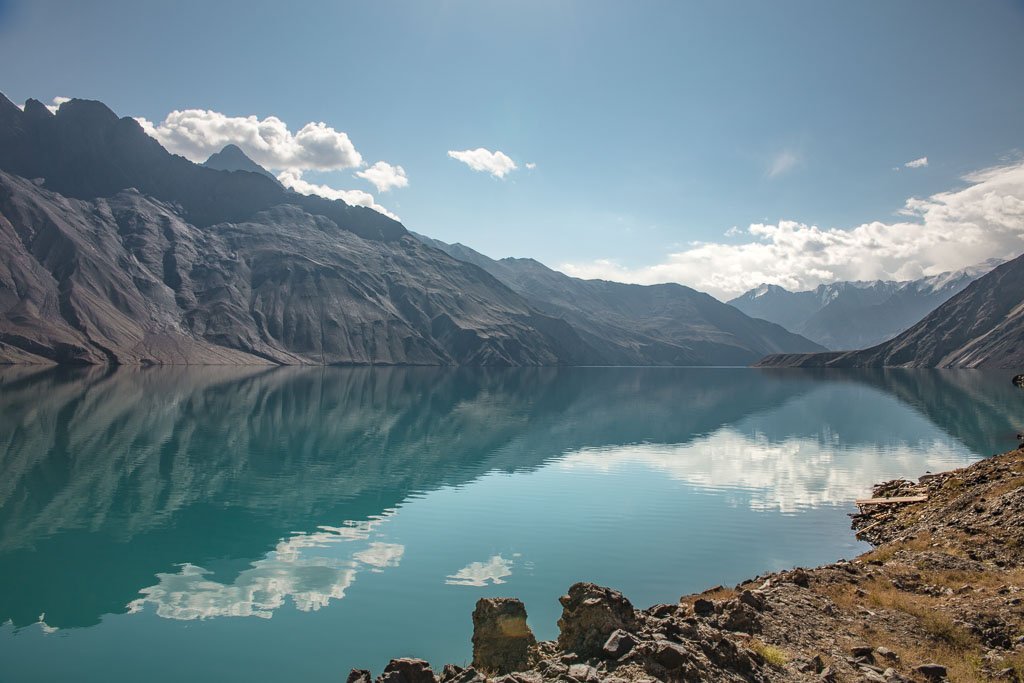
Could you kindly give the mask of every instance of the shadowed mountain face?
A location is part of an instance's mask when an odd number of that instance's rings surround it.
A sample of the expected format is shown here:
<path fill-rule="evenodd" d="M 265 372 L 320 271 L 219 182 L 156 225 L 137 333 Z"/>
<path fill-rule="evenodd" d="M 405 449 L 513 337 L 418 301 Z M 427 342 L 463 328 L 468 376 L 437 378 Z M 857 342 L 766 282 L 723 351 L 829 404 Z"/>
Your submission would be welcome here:
<path fill-rule="evenodd" d="M 392 240 L 407 234 L 401 224 L 371 209 L 291 192 L 275 181 L 256 173 L 226 173 L 192 163 L 183 157 L 169 154 L 130 117 L 121 118 L 100 102 L 75 99 L 63 103 L 55 115 L 36 100 L 27 100 L 24 112 L 0 94 L 0 170 L 29 179 L 43 178 L 45 187 L 68 198 L 91 199 L 110 196 L 132 187 L 147 197 L 174 205 L 181 219 L 199 227 L 247 219 L 258 212 L 285 203 L 300 206 L 306 212 L 328 218 L 342 228 L 369 239 Z"/>
<path fill-rule="evenodd" d="M 891 340 L 861 351 L 768 356 L 758 364 L 764 367 L 873 367 L 1012 368 L 1024 365 L 1024 255 L 996 268 L 973 283 L 908 330 Z"/>
<path fill-rule="evenodd" d="M 401 224 L 369 209 L 290 192 L 235 147 L 229 146 L 200 166 L 168 153 L 131 118 L 120 118 L 98 101 L 70 100 L 54 114 L 33 99 L 22 110 L 0 95 L 0 363 L 564 365 L 573 364 L 746 365 L 769 353 L 815 351 L 818 347 L 771 324 L 749 318 L 703 294 L 675 285 L 644 287 L 574 280 L 529 261 L 482 269 L 411 237 Z"/>
<path fill-rule="evenodd" d="M 891 339 L 910 327 L 972 282 L 1003 262 L 997 258 L 974 267 L 911 281 L 836 282 L 808 291 L 792 292 L 776 285 L 761 285 L 728 302 L 750 316 L 775 322 L 830 349 L 841 350 L 866 348 Z"/>
<path fill-rule="evenodd" d="M 708 295 L 677 284 L 642 286 L 598 280 L 583 280 L 555 271 L 532 259 L 509 258 L 493 260 L 461 244 L 449 244 L 418 235 L 423 241 L 449 253 L 452 257 L 479 266 L 510 287 L 542 312 L 568 320 L 589 345 L 601 353 L 606 363 L 636 365 L 748 365 L 765 353 L 775 353 L 782 349 L 824 350 L 821 346 L 772 323 L 750 317 Z"/>
<path fill-rule="evenodd" d="M 233 364 L 384 364 L 551 365 L 587 361 L 587 349 L 567 323 L 540 314 L 485 272 L 452 259 L 407 235 L 389 240 L 367 239 L 294 205 L 281 205 L 254 214 L 245 220 L 200 228 L 184 221 L 172 206 L 127 189 L 92 201 L 65 198 L 24 179 L 0 171 L 0 311 L 0 359 L 10 362 Z"/>

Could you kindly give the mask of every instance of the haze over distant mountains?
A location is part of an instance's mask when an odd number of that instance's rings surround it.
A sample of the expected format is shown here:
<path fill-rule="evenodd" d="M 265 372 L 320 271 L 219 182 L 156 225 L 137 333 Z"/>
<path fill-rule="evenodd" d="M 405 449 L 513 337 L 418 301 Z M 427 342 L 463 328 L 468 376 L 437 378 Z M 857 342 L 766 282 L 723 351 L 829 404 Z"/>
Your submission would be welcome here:
<path fill-rule="evenodd" d="M 972 282 L 1002 263 L 1003 259 L 992 259 L 972 267 L 910 281 L 844 281 L 820 285 L 814 290 L 794 292 L 775 285 L 761 285 L 728 302 L 750 316 L 775 322 L 832 350 L 852 350 L 870 347 L 892 338 L 910 327 Z"/>
<path fill-rule="evenodd" d="M 769 367 L 951 367 L 975 368 L 988 367 L 1011 368 L 1024 366 L 1024 255 L 998 267 L 976 280 L 913 326 L 893 339 L 864 350 L 800 355 L 775 355 L 763 359 L 758 365 Z"/>
<path fill-rule="evenodd" d="M 120 118 L 99 101 L 65 101 L 55 114 L 35 99 L 20 108 L 0 97 L 0 362 L 60 363 L 210 363 L 507 365 L 614 364 L 748 364 L 771 352 L 814 352 L 821 347 L 774 324 L 749 317 L 707 295 L 678 285 L 637 286 L 569 278 L 531 261 L 501 269 L 468 262 L 410 235 L 400 223 L 367 208 L 288 191 L 236 148 L 227 148 L 201 166 L 167 152 L 131 118 Z"/>

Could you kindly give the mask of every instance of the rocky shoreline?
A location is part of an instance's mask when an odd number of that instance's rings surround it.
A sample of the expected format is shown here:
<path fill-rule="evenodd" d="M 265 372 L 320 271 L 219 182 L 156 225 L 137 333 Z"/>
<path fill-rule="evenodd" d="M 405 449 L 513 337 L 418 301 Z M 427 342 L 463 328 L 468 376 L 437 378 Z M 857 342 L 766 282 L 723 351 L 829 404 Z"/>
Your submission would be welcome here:
<path fill-rule="evenodd" d="M 873 496 L 910 498 L 916 502 L 867 506 L 853 518 L 853 529 L 876 548 L 853 560 L 762 575 L 730 588 L 719 587 L 644 610 L 635 609 L 621 593 L 592 584 L 577 583 L 560 599 L 563 609 L 558 640 L 538 643 L 528 628 L 524 605 L 514 598 L 480 599 L 473 615 L 473 665 L 468 669 L 449 664 L 436 672 L 422 659 L 393 659 L 376 679 L 377 683 L 536 683 L 551 681 L 578 683 L 645 681 L 861 681 L 897 683 L 908 681 L 1024 681 L 1024 450 L 1014 450 L 950 472 L 923 475 L 917 482 L 898 480 L 876 485 Z M 348 683 L 373 683 L 369 671 L 351 670 Z"/>

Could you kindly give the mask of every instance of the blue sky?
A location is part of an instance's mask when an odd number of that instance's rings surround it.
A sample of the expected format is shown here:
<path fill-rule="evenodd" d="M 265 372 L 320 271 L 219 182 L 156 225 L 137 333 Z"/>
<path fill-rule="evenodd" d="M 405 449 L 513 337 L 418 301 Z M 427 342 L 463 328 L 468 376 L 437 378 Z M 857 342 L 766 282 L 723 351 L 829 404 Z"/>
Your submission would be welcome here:
<path fill-rule="evenodd" d="M 928 218 L 899 216 L 907 200 L 971 186 L 963 177 L 980 169 L 1018 164 L 1024 139 L 1024 2 L 742 2 L 466 1 L 414 2 L 104 2 L 88 3 L 0 0 L 0 90 L 16 102 L 67 96 L 101 99 L 119 113 L 162 122 L 171 110 L 198 109 L 236 116 L 279 117 L 293 133 L 313 121 L 346 133 L 366 165 L 382 160 L 405 169 L 409 185 L 380 192 L 351 169 L 302 172 L 305 182 L 370 193 L 411 229 L 448 241 L 460 241 L 493 256 L 531 256 L 571 272 L 639 281 L 676 279 L 724 296 L 756 279 L 753 275 L 715 281 L 716 264 L 657 270 L 699 241 L 734 248 L 778 238 L 747 230 L 751 224 L 849 229 L 875 220 L 897 225 Z M 763 278 L 799 287 L 835 277 L 907 276 L 960 265 L 955 257 L 917 254 L 913 265 L 808 266 L 764 267 Z M 473 170 L 447 153 L 480 148 L 505 153 L 518 167 L 501 178 Z M 788 260 L 785 254 L 726 250 L 714 259 L 746 254 L 755 270 L 759 259 Z M 991 250 L 1015 248 L 1016 243 L 994 240 Z M 961 260 L 995 254 L 968 249 Z M 928 165 L 909 169 L 904 163 L 927 157 Z M 1015 185 L 1002 185 L 1007 197 L 1020 197 Z M 1012 233 L 1018 215 L 1012 211 L 1004 232 Z"/>

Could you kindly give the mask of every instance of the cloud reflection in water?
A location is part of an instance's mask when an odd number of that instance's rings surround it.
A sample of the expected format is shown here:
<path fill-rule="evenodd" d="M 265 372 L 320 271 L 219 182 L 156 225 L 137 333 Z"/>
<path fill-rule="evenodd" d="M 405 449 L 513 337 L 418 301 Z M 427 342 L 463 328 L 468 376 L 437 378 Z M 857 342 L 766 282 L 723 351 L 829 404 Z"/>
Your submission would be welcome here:
<path fill-rule="evenodd" d="M 727 427 L 685 444 L 638 444 L 574 451 L 558 461 L 558 467 L 609 473 L 626 466 L 637 464 L 665 473 L 672 478 L 696 487 L 715 491 L 728 497 L 733 504 L 747 505 L 754 510 L 794 513 L 802 509 L 847 504 L 868 493 L 876 482 L 899 477 L 908 472 L 936 471 L 964 465 L 975 458 L 967 449 L 952 441 L 939 440 L 929 443 L 880 445 L 862 444 L 854 448 L 844 448 L 838 438 L 832 440 L 795 437 L 772 441 L 760 433 L 748 434 Z"/>
<path fill-rule="evenodd" d="M 188 620 L 227 616 L 253 616 L 267 619 L 290 598 L 295 607 L 301 611 L 315 611 L 344 596 L 361 566 L 369 567 L 372 572 L 399 565 L 405 549 L 403 545 L 376 541 L 345 556 L 334 556 L 314 551 L 334 547 L 341 543 L 367 541 L 395 511 L 391 510 L 381 516 L 336 527 L 322 526 L 315 533 L 298 533 L 279 542 L 274 550 L 242 572 L 229 584 L 209 579 L 210 570 L 185 562 L 177 573 L 159 573 L 157 585 L 140 590 L 141 597 L 128 604 L 129 613 L 139 612 L 147 605 L 154 606 L 159 617 Z"/>

